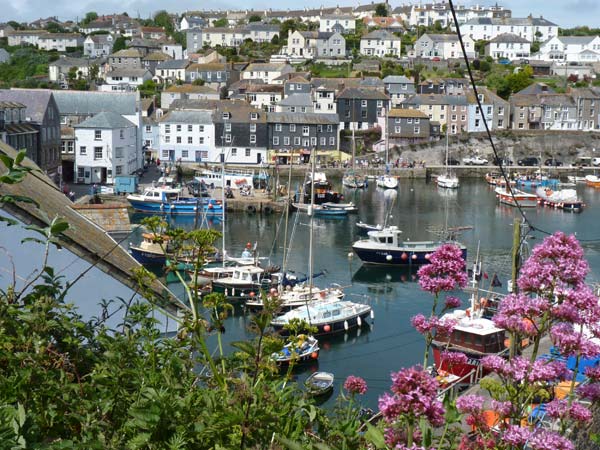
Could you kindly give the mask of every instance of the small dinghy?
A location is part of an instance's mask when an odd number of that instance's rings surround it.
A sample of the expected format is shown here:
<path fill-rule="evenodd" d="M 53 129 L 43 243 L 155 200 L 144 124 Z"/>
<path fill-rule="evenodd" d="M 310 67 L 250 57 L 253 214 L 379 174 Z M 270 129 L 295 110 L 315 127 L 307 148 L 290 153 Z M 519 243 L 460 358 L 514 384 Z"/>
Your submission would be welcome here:
<path fill-rule="evenodd" d="M 334 376 L 332 373 L 326 372 L 317 371 L 312 374 L 305 380 L 304 384 L 307 392 L 310 396 L 315 397 L 322 396 L 328 394 L 333 391 Z"/>

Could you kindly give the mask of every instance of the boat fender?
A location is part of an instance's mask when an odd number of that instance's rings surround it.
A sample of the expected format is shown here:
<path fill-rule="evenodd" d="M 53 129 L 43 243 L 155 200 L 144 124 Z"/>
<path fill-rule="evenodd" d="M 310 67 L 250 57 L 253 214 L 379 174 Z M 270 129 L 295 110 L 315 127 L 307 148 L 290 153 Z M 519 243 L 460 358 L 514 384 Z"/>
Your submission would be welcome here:
<path fill-rule="evenodd" d="M 235 289 L 234 287 L 232 290 L 232 296 L 234 296 L 234 298 L 236 294 Z"/>
<path fill-rule="evenodd" d="M 331 328 L 329 324 L 326 324 L 323 328 L 325 332 L 327 332 L 331 331 Z"/>
<path fill-rule="evenodd" d="M 358 316 L 357 319 L 357 323 L 359 327 L 362 326 L 362 320 L 360 316 Z"/>
<path fill-rule="evenodd" d="M 271 206 L 267 205 L 268 206 L 265 206 L 263 210 L 265 214 L 267 214 L 268 215 L 273 213 L 273 208 Z"/>
<path fill-rule="evenodd" d="M 172 204 L 168 206 L 171 208 L 169 209 L 173 209 L 175 205 L 174 204 Z"/>
<path fill-rule="evenodd" d="M 417 255 L 415 254 L 413 254 L 412 257 L 413 260 L 416 260 L 417 259 Z"/>
<path fill-rule="evenodd" d="M 371 319 L 374 319 L 374 312 L 375 311 L 371 310 L 370 315 Z"/>
<path fill-rule="evenodd" d="M 465 311 L 466 315 L 468 318 L 471 317 L 471 312 L 470 308 L 467 308 Z"/>
<path fill-rule="evenodd" d="M 163 210 L 164 208 L 164 204 L 161 203 L 160 206 L 160 210 Z"/>
<path fill-rule="evenodd" d="M 248 205 L 246 209 L 247 212 L 251 214 L 257 213 L 256 212 L 256 207 L 253 205 Z"/>
<path fill-rule="evenodd" d="M 198 211 L 198 207 L 196 205 L 193 209 L 194 211 Z"/>
<path fill-rule="evenodd" d="M 349 328 L 348 322 L 345 320 L 344 323 L 344 329 L 347 331 Z"/>
<path fill-rule="evenodd" d="M 227 298 L 228 294 L 228 290 L 226 287 L 225 291 L 225 295 Z"/>

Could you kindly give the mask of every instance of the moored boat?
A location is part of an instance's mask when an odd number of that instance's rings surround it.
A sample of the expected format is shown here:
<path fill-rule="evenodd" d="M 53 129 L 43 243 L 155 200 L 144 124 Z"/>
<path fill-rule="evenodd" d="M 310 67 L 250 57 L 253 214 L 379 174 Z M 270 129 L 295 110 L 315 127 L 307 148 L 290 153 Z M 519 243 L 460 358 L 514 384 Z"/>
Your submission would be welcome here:
<path fill-rule="evenodd" d="M 386 175 L 381 175 L 377 177 L 376 181 L 376 185 L 379 187 L 386 189 L 396 189 L 398 186 L 398 178 L 388 174 L 384 174 Z"/>
<path fill-rule="evenodd" d="M 492 320 L 481 317 L 477 310 L 472 312 L 470 308 L 466 310 L 456 310 L 443 316 L 441 320 L 452 320 L 457 322 L 449 336 L 439 334 L 435 336 L 432 345 L 435 366 L 438 370 L 442 370 L 462 378 L 471 372 L 479 370 L 481 357 L 492 355 L 506 355 L 508 350 L 505 346 L 505 330 L 495 326 Z M 467 362 L 453 363 L 444 358 L 445 352 L 459 352 L 467 355 Z"/>
<path fill-rule="evenodd" d="M 344 296 L 344 292 L 339 288 L 322 289 L 315 286 L 311 287 L 303 284 L 299 284 L 277 294 L 279 301 L 279 309 L 285 312 L 323 299 L 329 297 L 337 297 L 340 301 Z M 263 300 L 260 296 L 256 296 L 247 300 L 245 305 L 248 309 L 255 310 L 261 310 L 264 306 Z"/>
<path fill-rule="evenodd" d="M 283 335 L 287 335 L 288 331 L 284 327 L 294 319 L 304 320 L 312 326 L 317 328 L 316 336 L 333 334 L 347 331 L 354 328 L 360 327 L 364 324 L 366 324 L 369 317 L 373 318 L 373 312 L 371 306 L 364 304 L 339 299 L 337 294 L 333 293 L 327 295 L 325 299 L 296 308 L 272 320 L 271 324 L 276 331 Z"/>
<path fill-rule="evenodd" d="M 360 221 L 356 223 L 356 225 L 361 232 L 367 233 L 370 231 L 380 231 L 383 229 L 383 225 L 379 224 L 374 225 L 365 223 L 361 221 Z"/>
<path fill-rule="evenodd" d="M 314 336 L 299 335 L 286 344 L 284 346 L 281 351 L 272 354 L 271 357 L 278 365 L 300 364 L 306 362 L 316 360 L 318 359 L 320 349 L 318 341 Z"/>
<path fill-rule="evenodd" d="M 333 391 L 334 379 L 334 374 L 327 372 L 317 371 L 312 374 L 305 380 L 304 385 L 308 394 L 313 397 L 322 396 L 328 394 Z"/>
<path fill-rule="evenodd" d="M 235 267 L 231 275 L 221 278 L 215 279 L 211 281 L 211 292 L 224 294 L 226 298 L 231 300 L 251 298 L 260 295 L 261 290 L 266 290 L 271 287 L 272 282 L 270 274 L 260 267 L 254 266 Z"/>
<path fill-rule="evenodd" d="M 164 265 L 167 259 L 167 255 L 170 249 L 169 240 L 167 236 L 158 236 L 153 233 L 143 233 L 141 244 L 135 245 L 130 243 L 129 252 L 140 264 L 149 265 Z"/>
<path fill-rule="evenodd" d="M 131 194 L 126 197 L 133 208 L 137 211 L 156 214 L 187 215 L 203 215 L 212 216 L 216 215 L 221 216 L 223 213 L 223 206 L 222 202 L 211 198 L 206 198 L 186 197 L 182 195 L 182 189 L 162 186 L 154 186 L 146 188 L 141 194 Z"/>
<path fill-rule="evenodd" d="M 437 186 L 441 188 L 452 189 L 457 189 L 459 186 L 459 179 L 455 174 L 445 173 L 437 177 L 436 182 Z"/>
<path fill-rule="evenodd" d="M 465 258 L 467 251 L 465 246 L 453 240 L 441 241 L 412 241 L 408 240 L 404 241 L 400 240 L 401 231 L 395 226 L 389 226 L 380 231 L 372 231 L 368 232 L 368 239 L 364 239 L 357 241 L 352 245 L 355 252 L 364 263 L 377 264 L 406 265 L 419 265 L 428 263 L 430 255 L 434 252 L 442 245 L 446 243 L 452 243 L 460 247 Z"/>
<path fill-rule="evenodd" d="M 364 177 L 363 177 L 352 170 L 350 170 L 343 176 L 342 183 L 345 187 L 353 189 L 361 189 L 365 187 L 365 181 Z"/>
<path fill-rule="evenodd" d="M 599 177 L 595 175 L 587 175 L 585 178 L 585 182 L 588 186 L 595 187 L 600 187 L 600 177 Z"/>
<path fill-rule="evenodd" d="M 537 207 L 537 197 L 535 194 L 531 194 L 512 187 L 508 189 L 505 187 L 496 187 L 495 192 L 497 198 L 499 202 L 511 206 L 516 206 L 517 202 L 522 207 Z"/>
<path fill-rule="evenodd" d="M 583 210 L 584 204 L 582 200 L 578 198 L 576 189 L 564 189 L 555 191 L 549 188 L 540 187 L 536 189 L 536 194 L 538 198 L 538 203 L 544 206 L 570 212 L 580 212 Z"/>
<path fill-rule="evenodd" d="M 492 186 L 504 186 L 506 185 L 506 181 L 500 172 L 489 172 L 485 174 L 485 179 L 488 184 Z M 509 179 L 509 183 L 512 187 L 516 185 L 516 181 L 511 179 Z"/>

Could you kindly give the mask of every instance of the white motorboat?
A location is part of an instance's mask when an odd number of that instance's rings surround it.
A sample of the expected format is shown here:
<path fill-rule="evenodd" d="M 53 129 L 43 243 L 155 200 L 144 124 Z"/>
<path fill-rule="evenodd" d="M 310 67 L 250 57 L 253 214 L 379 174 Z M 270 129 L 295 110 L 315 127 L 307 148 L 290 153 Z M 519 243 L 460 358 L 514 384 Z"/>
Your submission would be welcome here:
<path fill-rule="evenodd" d="M 377 177 L 376 182 L 377 186 L 382 188 L 389 189 L 396 189 L 398 186 L 398 178 L 388 174 L 386 174 Z"/>
<path fill-rule="evenodd" d="M 503 187 L 496 187 L 495 192 L 497 198 L 499 202 L 510 206 L 517 206 L 517 202 L 521 207 L 536 207 L 538 203 L 537 197 L 535 194 L 531 194 L 512 187 L 507 190 L 505 186 Z"/>
<path fill-rule="evenodd" d="M 453 189 L 457 189 L 459 186 L 459 179 L 455 174 L 445 173 L 446 174 L 439 175 L 436 180 L 437 186 L 441 188 Z"/>

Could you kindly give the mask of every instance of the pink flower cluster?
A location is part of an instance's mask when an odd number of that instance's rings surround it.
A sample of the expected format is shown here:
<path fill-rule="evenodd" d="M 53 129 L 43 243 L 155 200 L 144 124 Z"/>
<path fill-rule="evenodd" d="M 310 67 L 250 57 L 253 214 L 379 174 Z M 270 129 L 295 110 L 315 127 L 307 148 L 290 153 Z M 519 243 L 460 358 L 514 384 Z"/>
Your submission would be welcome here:
<path fill-rule="evenodd" d="M 559 323 L 550 329 L 550 335 L 553 343 L 560 351 L 563 356 L 578 355 L 588 358 L 592 358 L 600 354 L 600 346 L 586 336 L 580 331 L 576 331 L 572 325 L 567 323 Z"/>
<path fill-rule="evenodd" d="M 428 318 L 421 314 L 418 314 L 411 318 L 411 324 L 418 332 L 424 335 L 431 333 L 435 331 L 441 335 L 447 336 L 451 334 L 457 322 L 455 320 L 446 318 L 446 319 L 439 318 L 435 316 Z"/>
<path fill-rule="evenodd" d="M 446 309 L 450 309 L 457 308 L 461 306 L 461 301 L 459 298 L 452 296 L 447 296 L 445 300 L 445 307 Z"/>
<path fill-rule="evenodd" d="M 367 384 L 363 378 L 355 376 L 349 375 L 345 381 L 343 386 L 345 390 L 352 394 L 357 394 L 364 395 L 367 391 Z"/>
<path fill-rule="evenodd" d="M 443 291 L 450 291 L 460 287 L 461 288 L 465 286 L 467 282 L 467 275 L 465 269 L 465 262 L 462 255 L 462 251 L 458 246 L 451 244 L 444 244 L 433 253 L 429 259 L 430 263 L 420 268 L 418 272 L 419 282 L 422 289 L 436 295 Z"/>
<path fill-rule="evenodd" d="M 464 353 L 460 352 L 446 351 L 441 352 L 441 360 L 446 362 L 448 366 L 453 367 L 457 365 L 467 364 L 468 358 Z"/>
<path fill-rule="evenodd" d="M 546 413 L 549 417 L 563 420 L 570 419 L 577 422 L 587 422 L 591 420 L 592 414 L 588 408 L 582 404 L 574 401 L 569 407 L 569 401 L 562 399 L 556 399 L 546 404 Z"/>
<path fill-rule="evenodd" d="M 385 393 L 379 399 L 379 408 L 385 418 L 388 422 L 392 422 L 401 416 L 409 415 L 415 418 L 426 418 L 433 426 L 441 426 L 444 422 L 444 409 L 441 403 L 437 398 L 437 391 L 439 386 L 436 380 L 419 366 L 415 366 L 392 374 L 392 385 L 391 387 L 392 395 Z"/>
<path fill-rule="evenodd" d="M 538 334 L 538 330 L 534 323 L 535 318 L 539 317 L 550 308 L 550 303 L 546 300 L 542 298 L 532 298 L 522 294 L 510 294 L 503 299 L 496 314 L 494 315 L 493 320 L 496 326 L 521 335 L 534 336 Z"/>
<path fill-rule="evenodd" d="M 526 444 L 529 449 L 536 450 L 573 450 L 574 446 L 569 440 L 557 433 L 543 428 L 536 428 L 531 430 L 527 427 L 508 425 L 504 431 L 502 437 L 503 442 L 515 448 L 520 448 Z"/>
<path fill-rule="evenodd" d="M 534 248 L 531 256 L 526 262 L 521 270 L 518 285 L 521 290 L 527 292 L 539 292 L 552 287 L 561 289 L 568 286 L 577 287 L 583 284 L 586 276 L 589 271 L 589 267 L 583 256 L 583 250 L 575 236 L 568 236 L 561 232 L 556 233 L 544 239 L 543 243 Z"/>
<path fill-rule="evenodd" d="M 481 396 L 475 395 L 462 395 L 456 399 L 456 407 L 460 413 L 467 414 L 476 415 L 480 414 L 483 409 L 485 398 Z"/>
<path fill-rule="evenodd" d="M 501 357 L 494 355 L 490 355 L 481 359 L 481 363 L 484 368 L 488 370 L 496 373 L 504 379 L 514 382 L 520 382 L 524 381 L 530 383 L 548 381 L 553 381 L 562 378 L 569 373 L 564 363 L 559 361 L 555 361 L 537 360 L 532 363 L 527 359 L 521 356 L 515 356 L 512 360 L 508 361 Z"/>

